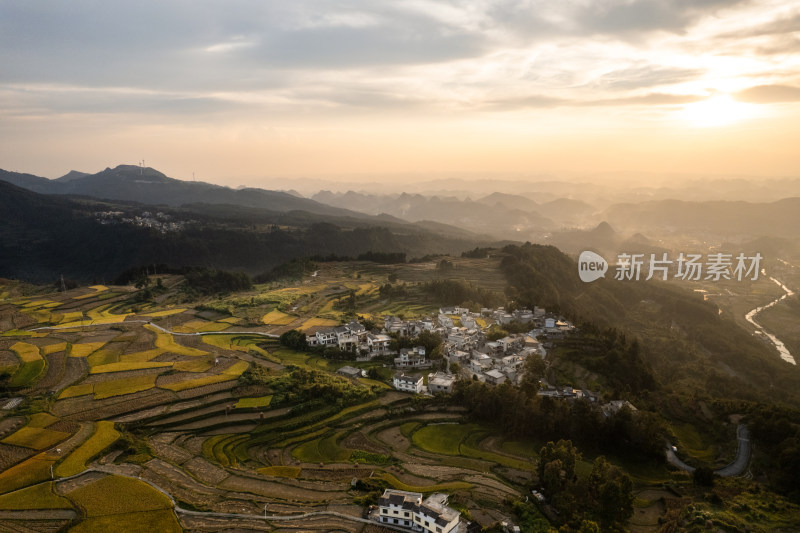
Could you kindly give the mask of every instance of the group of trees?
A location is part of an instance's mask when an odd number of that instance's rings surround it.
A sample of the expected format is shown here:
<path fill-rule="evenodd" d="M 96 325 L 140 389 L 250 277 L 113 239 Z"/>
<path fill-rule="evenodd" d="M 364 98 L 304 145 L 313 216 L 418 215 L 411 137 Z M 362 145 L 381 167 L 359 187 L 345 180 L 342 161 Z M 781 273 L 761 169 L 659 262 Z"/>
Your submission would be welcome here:
<path fill-rule="evenodd" d="M 437 304 L 445 306 L 458 305 L 464 302 L 476 302 L 482 306 L 487 307 L 496 307 L 504 304 L 504 300 L 503 296 L 492 291 L 474 286 L 465 280 L 445 279 L 427 282 L 422 285 L 422 290 L 431 296 Z"/>
<path fill-rule="evenodd" d="M 633 484 L 630 478 L 618 468 L 608 462 L 604 456 L 600 456 L 595 459 L 590 476 L 585 480 L 580 480 L 576 472 L 576 463 L 583 458 L 571 441 L 562 439 L 555 443 L 550 441 L 541 449 L 537 466 L 538 478 L 547 498 L 558 510 L 565 522 L 579 529 L 589 523 L 599 524 L 603 531 L 616 531 L 623 530 L 625 524 L 633 514 Z"/>
<path fill-rule="evenodd" d="M 800 412 L 794 409 L 775 406 L 759 406 L 748 416 L 748 424 L 754 439 L 763 452 L 765 461 L 762 467 L 775 488 L 795 501 L 800 501 L 800 443 Z"/>
<path fill-rule="evenodd" d="M 496 426 L 498 430 L 515 439 L 524 438 L 553 439 L 567 438 L 596 453 L 619 454 L 645 461 L 663 461 L 663 444 L 666 431 L 659 417 L 652 413 L 644 411 L 633 413 L 625 407 L 607 417 L 597 405 L 584 399 L 576 399 L 570 402 L 537 395 L 537 388 L 534 380 L 523 380 L 523 387 L 516 387 L 506 383 L 493 387 L 478 381 L 463 380 L 456 382 L 452 401 L 467 408 L 471 417 L 481 422 Z"/>
<path fill-rule="evenodd" d="M 248 275 L 242 272 L 234 272 L 205 268 L 192 268 L 186 270 L 184 274 L 187 285 L 193 289 L 203 294 L 212 294 L 233 292 L 250 290 L 252 287 L 252 282 Z"/>

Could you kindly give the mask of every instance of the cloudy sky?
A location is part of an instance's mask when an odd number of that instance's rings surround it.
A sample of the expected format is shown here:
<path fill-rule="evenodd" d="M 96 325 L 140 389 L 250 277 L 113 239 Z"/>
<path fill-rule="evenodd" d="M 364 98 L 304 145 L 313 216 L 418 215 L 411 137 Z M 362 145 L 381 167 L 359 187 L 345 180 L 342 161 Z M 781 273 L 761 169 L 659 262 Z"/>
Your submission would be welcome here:
<path fill-rule="evenodd" d="M 0 168 L 56 177 L 74 169 L 90 172 L 141 160 L 173 177 L 234 184 L 258 184 L 258 177 L 432 175 L 475 175 L 484 172 L 569 175 L 630 171 L 725 175 L 798 176 L 800 161 L 800 0 L 651 0 L 409 0 L 385 1 L 233 0 L 42 1 L 0 0 Z"/>

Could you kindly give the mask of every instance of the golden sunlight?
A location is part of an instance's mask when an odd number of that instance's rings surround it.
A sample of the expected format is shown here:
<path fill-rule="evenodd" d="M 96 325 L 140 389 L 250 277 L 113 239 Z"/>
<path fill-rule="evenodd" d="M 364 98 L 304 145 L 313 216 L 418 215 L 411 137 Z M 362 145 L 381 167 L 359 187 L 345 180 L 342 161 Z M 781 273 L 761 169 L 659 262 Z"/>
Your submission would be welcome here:
<path fill-rule="evenodd" d="M 737 101 L 727 94 L 718 94 L 704 100 L 685 105 L 678 113 L 680 117 L 695 127 L 716 127 L 728 125 L 755 117 L 757 113 L 757 106 Z"/>

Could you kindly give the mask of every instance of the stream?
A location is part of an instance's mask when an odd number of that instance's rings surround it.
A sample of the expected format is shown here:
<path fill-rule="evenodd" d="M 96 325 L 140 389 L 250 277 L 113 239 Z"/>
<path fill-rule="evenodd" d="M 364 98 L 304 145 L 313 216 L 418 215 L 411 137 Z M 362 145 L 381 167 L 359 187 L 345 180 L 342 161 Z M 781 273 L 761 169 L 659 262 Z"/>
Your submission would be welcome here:
<path fill-rule="evenodd" d="M 778 351 L 781 358 L 787 362 L 796 365 L 796 361 L 782 341 L 772 334 L 767 331 L 755 320 L 755 316 L 762 311 L 771 307 L 786 298 L 795 294 L 780 281 L 773 277 L 769 278 L 784 290 L 785 294 L 768 304 L 756 308 L 747 313 L 745 317 L 747 321 L 754 325 L 757 331 L 765 336 L 771 341 Z M 762 269 L 762 274 L 766 275 L 766 271 Z"/>

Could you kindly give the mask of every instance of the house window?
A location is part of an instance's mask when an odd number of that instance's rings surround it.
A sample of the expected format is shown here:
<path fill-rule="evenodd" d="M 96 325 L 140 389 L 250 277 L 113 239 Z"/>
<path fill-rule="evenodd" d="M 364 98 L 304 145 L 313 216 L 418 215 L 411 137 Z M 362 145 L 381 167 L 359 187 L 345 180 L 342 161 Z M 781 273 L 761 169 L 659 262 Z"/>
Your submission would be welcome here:
<path fill-rule="evenodd" d="M 442 533 L 442 528 L 438 527 L 436 528 L 437 532 L 438 533 Z"/>
<path fill-rule="evenodd" d="M 395 511 L 394 509 L 393 514 L 398 515 L 399 513 L 396 509 Z"/>
<path fill-rule="evenodd" d="M 381 508 L 381 513 L 384 514 L 388 514 L 388 510 L 384 508 L 382 510 Z"/>

